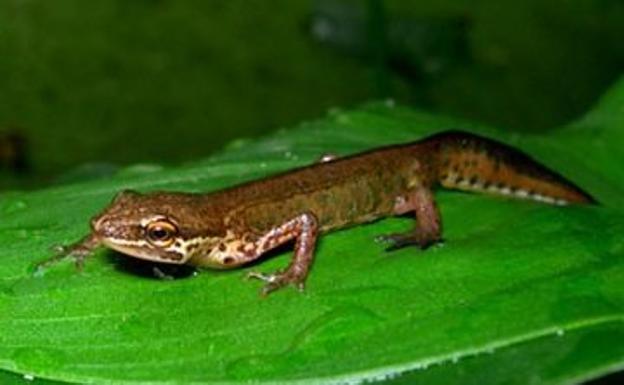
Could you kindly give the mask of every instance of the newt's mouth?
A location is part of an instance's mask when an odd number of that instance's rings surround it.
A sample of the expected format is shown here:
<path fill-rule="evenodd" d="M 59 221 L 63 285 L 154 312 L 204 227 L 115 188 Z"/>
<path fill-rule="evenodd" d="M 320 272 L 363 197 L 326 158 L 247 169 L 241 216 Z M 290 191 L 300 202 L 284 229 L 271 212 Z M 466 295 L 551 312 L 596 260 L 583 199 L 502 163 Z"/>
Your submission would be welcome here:
<path fill-rule="evenodd" d="M 106 238 L 102 238 L 101 241 L 104 246 L 126 255 L 144 260 L 161 263 L 176 264 L 184 264 L 184 259 L 182 255 L 178 253 L 157 250 L 149 248 L 148 242 L 140 241 L 137 242 Z"/>

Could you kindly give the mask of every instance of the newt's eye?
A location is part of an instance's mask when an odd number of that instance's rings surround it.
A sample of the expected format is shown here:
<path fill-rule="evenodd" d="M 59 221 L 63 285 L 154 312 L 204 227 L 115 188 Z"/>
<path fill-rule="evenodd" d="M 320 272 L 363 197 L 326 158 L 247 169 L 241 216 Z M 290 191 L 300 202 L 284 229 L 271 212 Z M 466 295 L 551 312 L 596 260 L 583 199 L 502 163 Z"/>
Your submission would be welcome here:
<path fill-rule="evenodd" d="M 148 224 L 146 228 L 146 233 L 148 241 L 154 245 L 158 247 L 166 247 L 172 244 L 178 232 L 177 227 L 172 223 L 166 220 L 161 219 L 155 221 Z"/>

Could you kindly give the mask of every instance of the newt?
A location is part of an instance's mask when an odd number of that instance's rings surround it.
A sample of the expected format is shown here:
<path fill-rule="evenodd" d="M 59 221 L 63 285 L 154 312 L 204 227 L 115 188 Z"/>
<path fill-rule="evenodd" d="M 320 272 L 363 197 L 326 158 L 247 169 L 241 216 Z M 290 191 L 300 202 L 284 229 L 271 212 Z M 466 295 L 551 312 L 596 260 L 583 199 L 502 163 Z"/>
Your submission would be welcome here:
<path fill-rule="evenodd" d="M 109 206 L 90 220 L 91 232 L 79 242 L 66 248 L 40 266 L 71 256 L 78 266 L 99 246 L 104 246 L 132 257 L 155 262 L 221 269 L 235 268 L 256 260 L 268 251 L 289 242 L 294 242 L 294 257 L 285 269 L 269 274 L 252 272 L 247 276 L 265 281 L 263 295 L 290 284 L 302 290 L 314 259 L 315 247 L 320 234 L 376 220 L 384 217 L 414 213 L 416 227 L 408 233 L 383 235 L 380 239 L 390 243 L 389 251 L 413 244 L 422 250 L 442 240 L 442 223 L 432 190 L 438 187 L 510 196 L 559 205 L 597 203 L 590 195 L 557 173 L 545 167 L 523 152 L 497 141 L 461 131 L 446 131 L 411 143 L 388 146 L 341 158 L 328 157 L 321 162 L 214 192 L 203 193 L 159 192 L 143 193 L 127 190 L 118 193 Z"/>

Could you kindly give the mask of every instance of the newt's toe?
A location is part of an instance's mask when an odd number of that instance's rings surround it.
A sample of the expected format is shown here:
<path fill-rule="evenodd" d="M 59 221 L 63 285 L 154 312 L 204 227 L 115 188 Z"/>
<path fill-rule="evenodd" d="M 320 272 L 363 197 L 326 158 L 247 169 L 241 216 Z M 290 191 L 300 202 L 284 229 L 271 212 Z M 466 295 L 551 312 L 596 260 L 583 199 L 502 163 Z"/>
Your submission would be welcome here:
<path fill-rule="evenodd" d="M 261 295 L 264 297 L 273 292 L 281 288 L 293 284 L 299 291 L 303 291 L 304 287 L 304 280 L 296 275 L 291 273 L 288 271 L 269 274 L 252 271 L 246 274 L 247 279 L 258 279 L 266 283 L 261 290 Z"/>

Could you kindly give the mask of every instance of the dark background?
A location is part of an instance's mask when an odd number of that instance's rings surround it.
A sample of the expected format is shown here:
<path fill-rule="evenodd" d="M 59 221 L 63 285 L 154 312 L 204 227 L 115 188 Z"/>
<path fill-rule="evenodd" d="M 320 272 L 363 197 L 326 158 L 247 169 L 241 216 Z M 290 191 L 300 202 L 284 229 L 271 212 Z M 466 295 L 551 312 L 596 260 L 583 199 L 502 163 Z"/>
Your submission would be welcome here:
<path fill-rule="evenodd" d="M 422 1 L 380 0 L 188 0 L 98 0 L 2 0 L 0 6 L 0 164 L 5 168 L 0 180 L 1 188 L 27 188 L 111 173 L 120 165 L 140 162 L 172 164 L 205 157 L 236 137 L 255 137 L 320 116 L 333 107 L 348 108 L 373 99 L 387 98 L 432 112 L 476 120 L 506 129 L 539 131 L 554 128 L 582 114 L 621 73 L 624 63 L 624 1 L 615 0 Z"/>

